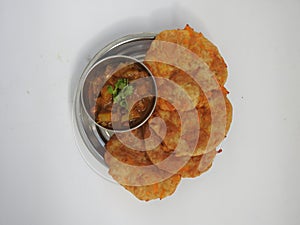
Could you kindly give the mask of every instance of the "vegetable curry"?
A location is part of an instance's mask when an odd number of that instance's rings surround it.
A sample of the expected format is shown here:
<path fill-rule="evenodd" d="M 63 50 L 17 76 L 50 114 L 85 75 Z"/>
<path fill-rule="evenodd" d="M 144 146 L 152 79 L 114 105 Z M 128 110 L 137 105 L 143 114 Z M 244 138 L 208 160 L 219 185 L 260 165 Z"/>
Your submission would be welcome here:
<path fill-rule="evenodd" d="M 93 84 L 90 88 L 89 94 L 90 98 L 96 98 L 95 103 L 90 109 L 90 113 L 94 115 L 95 121 L 100 125 L 105 128 L 117 130 L 125 130 L 136 126 L 147 118 L 154 106 L 154 98 L 155 91 L 154 82 L 149 73 L 143 66 L 137 63 L 122 63 L 116 66 L 108 65 L 105 70 L 104 74 L 100 74 L 93 83 Z M 97 88 L 93 88 L 93 86 L 102 84 L 103 85 L 99 92 Z"/>

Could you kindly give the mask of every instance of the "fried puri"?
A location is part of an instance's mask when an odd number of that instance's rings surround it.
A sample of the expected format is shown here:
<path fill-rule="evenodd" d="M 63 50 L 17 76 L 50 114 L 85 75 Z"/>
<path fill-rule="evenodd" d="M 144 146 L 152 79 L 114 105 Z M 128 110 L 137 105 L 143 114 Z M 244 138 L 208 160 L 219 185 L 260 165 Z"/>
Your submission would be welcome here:
<path fill-rule="evenodd" d="M 216 151 L 214 150 L 202 155 L 196 156 L 191 157 L 184 167 L 181 168 L 178 172 L 178 174 L 185 178 L 189 177 L 191 178 L 199 176 L 203 173 L 207 171 L 212 165 L 212 163 L 216 155 Z"/>
<path fill-rule="evenodd" d="M 181 175 L 175 174 L 173 175 L 162 182 L 156 183 L 151 185 L 141 186 L 124 186 L 124 187 L 138 198 L 138 199 L 146 201 L 152 200 L 157 198 L 162 199 L 168 196 L 173 194 L 177 187 L 181 179 Z"/>
<path fill-rule="evenodd" d="M 160 77 L 169 78 L 176 68 L 174 65 L 169 65 L 159 61 L 161 60 L 155 60 L 161 58 L 170 59 L 177 53 L 178 47 L 176 49 L 176 45 L 183 47 L 189 50 L 203 60 L 215 74 L 216 78 L 221 86 L 223 86 L 227 79 L 227 66 L 223 58 L 219 52 L 216 46 L 212 43 L 200 33 L 196 32 L 188 25 L 182 30 L 167 30 L 163 31 L 156 36 L 155 40 L 157 41 L 175 43 L 174 47 L 170 49 L 167 53 L 159 47 L 161 46 L 159 42 L 153 42 L 148 51 L 146 55 L 145 60 L 152 73 L 156 76 Z M 185 62 L 186 55 L 180 55 L 180 60 Z M 169 54 L 168 57 L 164 55 Z M 191 62 L 187 62 L 187 64 Z"/>
<path fill-rule="evenodd" d="M 196 177 L 207 171 L 211 167 L 216 154 L 216 148 L 227 135 L 232 119 L 232 106 L 227 96 L 229 92 L 224 87 L 227 77 L 227 67 L 216 46 L 209 41 L 200 33 L 195 32 L 188 24 L 183 30 L 165 30 L 158 34 L 145 55 L 145 63 L 156 79 L 158 96 L 156 107 L 151 117 L 144 125 L 134 131 L 112 136 L 106 144 L 105 160 L 109 168 L 109 174 L 126 189 L 139 199 L 146 201 L 154 199 L 161 199 L 174 193 L 181 179 Z M 201 76 L 212 75 L 206 80 Z"/>
<path fill-rule="evenodd" d="M 106 145 L 105 161 L 109 167 L 109 173 L 114 179 L 138 198 L 146 201 L 157 198 L 161 199 L 170 195 L 174 192 L 180 180 L 181 176 L 177 174 L 170 174 L 165 171 L 161 170 L 151 162 L 143 149 L 138 150 L 128 147 L 134 138 L 142 135 L 142 129 L 137 129 L 138 132 L 131 133 L 133 136 L 126 134 L 120 139 L 124 142 L 123 144 L 116 135 L 113 135 Z M 144 141 L 142 141 L 143 145 L 144 147 Z M 124 143 L 128 145 L 127 147 Z"/>
<path fill-rule="evenodd" d="M 158 82 L 158 94 L 164 96 L 168 93 L 171 98 L 163 100 L 159 98 L 157 104 L 161 110 L 172 111 L 188 111 L 196 107 L 199 113 L 200 135 L 199 137 L 193 133 L 193 126 L 196 122 L 190 117 L 190 129 L 182 128 L 191 133 L 184 133 L 182 137 L 188 143 L 198 138 L 197 146 L 193 155 L 201 155 L 217 147 L 225 137 L 229 129 L 232 118 L 232 107 L 227 97 L 228 91 L 223 87 L 227 78 L 227 67 L 216 46 L 214 45 L 201 34 L 194 31 L 188 24 L 183 30 L 167 30 L 158 34 L 155 40 L 150 47 L 144 60 L 154 76 L 167 79 L 168 81 L 162 82 Z M 211 79 L 207 78 L 207 83 L 198 83 L 204 75 L 201 71 L 201 65 L 191 61 L 195 55 L 205 64 L 214 75 Z M 192 105 L 187 101 L 182 99 L 182 89 L 189 98 Z M 180 87 L 174 88 L 169 82 L 173 82 Z M 180 68 L 178 68 L 174 65 L 184 65 L 184 71 Z M 173 123 L 172 126 L 177 128 L 178 131 L 179 124 Z M 178 52 L 184 53 L 176 58 Z M 178 135 L 172 139 L 178 139 Z M 186 52 L 182 48 L 188 49 Z M 169 45 L 164 43 L 172 43 Z M 167 146 L 169 141 L 166 141 Z"/>

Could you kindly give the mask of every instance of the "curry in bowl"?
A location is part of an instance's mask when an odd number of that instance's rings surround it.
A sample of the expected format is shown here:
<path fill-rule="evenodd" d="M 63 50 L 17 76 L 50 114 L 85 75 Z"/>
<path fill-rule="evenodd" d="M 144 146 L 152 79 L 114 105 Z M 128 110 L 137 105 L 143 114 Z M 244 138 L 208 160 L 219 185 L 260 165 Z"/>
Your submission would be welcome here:
<path fill-rule="evenodd" d="M 83 94 L 82 99 L 87 112 L 97 125 L 108 130 L 119 131 L 126 131 L 137 128 L 147 120 L 155 108 L 156 100 L 156 84 L 150 72 L 145 65 L 133 58 L 125 56 L 113 56 L 100 61 L 91 69 L 87 76 L 83 89 Z"/>

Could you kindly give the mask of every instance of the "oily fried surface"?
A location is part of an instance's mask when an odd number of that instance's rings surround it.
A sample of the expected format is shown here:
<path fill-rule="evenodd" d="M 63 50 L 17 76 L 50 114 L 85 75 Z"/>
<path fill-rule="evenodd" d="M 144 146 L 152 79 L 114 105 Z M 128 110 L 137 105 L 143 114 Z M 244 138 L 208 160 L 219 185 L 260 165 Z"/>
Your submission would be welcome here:
<path fill-rule="evenodd" d="M 230 102 L 226 96 L 224 96 L 223 103 L 223 107 L 215 107 L 216 113 L 212 124 L 212 116 L 210 107 L 204 106 L 197 108 L 199 119 L 200 129 L 200 133 L 198 137 L 192 131 L 182 137 L 189 144 L 197 138 L 197 145 L 193 153 L 193 156 L 197 156 L 209 152 L 217 147 L 223 140 L 226 136 L 229 130 L 232 119 L 232 107 Z"/>
<path fill-rule="evenodd" d="M 162 143 L 156 147 L 152 149 L 147 151 L 147 155 L 151 162 L 156 165 L 167 158 L 173 153 L 169 151 L 168 150 L 164 143 Z"/>
<path fill-rule="evenodd" d="M 229 130 L 231 124 L 232 118 L 232 106 L 230 102 L 227 97 L 228 91 L 224 88 L 222 88 L 221 91 L 212 91 L 210 96 L 211 100 L 209 105 L 196 106 L 199 114 L 201 131 L 200 129 L 200 135 L 197 147 L 193 155 L 200 155 L 211 150 L 216 148 L 223 140 L 226 136 Z M 214 114 L 212 113 L 212 109 L 214 109 Z"/>
<path fill-rule="evenodd" d="M 157 56 L 164 58 L 170 58 L 171 55 L 176 54 L 177 50 L 176 46 L 172 44 L 171 49 L 169 49 L 166 53 L 165 49 L 161 49 L 159 46 L 159 42 L 152 42 L 152 43 L 147 53 L 145 58 L 145 62 L 155 76 L 161 77 L 169 79 L 171 75 L 176 68 L 175 66 L 170 65 L 163 63 L 158 60 Z M 156 36 L 155 40 L 158 41 L 165 41 L 180 45 L 181 45 L 187 48 L 189 45 L 190 36 L 190 32 L 187 30 L 166 30 L 168 31 L 163 31 Z"/>
<path fill-rule="evenodd" d="M 150 167 L 152 169 L 140 170 L 137 168 L 131 168 L 125 165 L 114 159 L 108 159 L 112 156 L 105 153 L 105 159 L 110 162 L 109 172 L 112 177 L 124 187 L 131 192 L 138 198 L 146 201 L 159 198 L 161 199 L 166 197 L 170 195 L 175 191 L 177 186 L 180 181 L 181 176 L 177 174 L 173 175 L 161 170 L 154 166 Z"/>
<path fill-rule="evenodd" d="M 164 80 L 156 83 L 158 84 L 157 88 L 158 96 L 160 97 L 157 102 L 157 105 L 162 109 L 172 111 L 178 110 L 182 111 L 189 110 L 193 108 L 194 108 L 198 101 L 197 99 L 195 100 L 191 98 L 194 96 L 189 96 L 188 94 L 184 88 L 176 84 L 174 81 L 170 80 Z M 163 98 L 166 101 L 162 101 Z"/>
<path fill-rule="evenodd" d="M 189 161 L 185 164 L 185 166 L 181 168 L 178 172 L 182 177 L 196 177 L 207 171 L 211 166 L 214 158 L 215 158 L 216 152 L 215 150 L 214 150 L 202 155 L 196 156 L 191 157 Z"/>
<path fill-rule="evenodd" d="M 188 24 L 183 30 L 167 30 L 158 34 L 152 43 L 145 57 L 145 63 L 156 78 L 158 96 L 156 108 L 148 121 L 141 127 L 133 131 L 112 136 L 106 145 L 105 161 L 109 167 L 109 172 L 112 177 L 125 188 L 141 200 L 161 199 L 174 193 L 182 177 L 186 178 L 197 177 L 210 168 L 216 155 L 216 148 L 227 135 L 232 119 L 232 106 L 227 97 L 228 92 L 224 86 L 227 78 L 227 67 L 217 48 L 200 33 L 195 32 Z"/>
<path fill-rule="evenodd" d="M 165 147 L 163 143 L 154 149 L 147 151 L 147 154 L 150 160 L 159 168 L 168 172 L 172 173 L 176 173 L 184 177 L 194 177 L 198 176 L 208 170 L 211 166 L 216 153 L 215 149 L 209 152 L 198 156 L 177 156 L 171 152 L 165 151 Z"/>
<path fill-rule="evenodd" d="M 151 128 L 156 135 L 160 137 L 162 141 L 164 146 L 162 151 L 158 151 L 153 149 L 151 153 L 147 154 L 159 158 L 160 153 L 164 158 L 164 152 L 173 152 L 177 148 L 178 151 L 175 153 L 179 156 L 190 155 L 200 155 L 214 148 L 208 149 L 207 148 L 208 141 L 210 137 L 211 121 L 211 117 L 209 108 L 197 108 L 193 110 L 182 112 L 181 111 L 180 116 L 177 111 L 164 110 L 159 107 L 157 107 L 150 120 L 154 117 L 158 117 L 162 119 L 164 123 L 158 122 L 151 126 Z M 160 135 L 165 125 L 167 131 L 165 136 Z"/>
<path fill-rule="evenodd" d="M 230 102 L 226 96 L 226 92 L 222 92 L 221 100 L 223 104 L 222 108 L 218 105 L 214 108 L 216 111 L 216 115 L 214 118 L 214 122 L 212 125 L 212 116 L 210 107 L 207 105 L 197 105 L 197 109 L 179 113 L 176 111 L 165 110 L 158 107 L 156 109 L 150 120 L 154 117 L 158 117 L 162 119 L 164 123 L 159 122 L 152 124 L 151 128 L 154 133 L 161 138 L 164 147 L 161 146 L 162 151 L 158 151 L 158 149 L 153 149 L 151 153 L 147 152 L 148 156 L 160 159 L 165 158 L 166 152 L 173 152 L 177 148 L 180 150 L 176 152 L 176 155 L 181 156 L 191 155 L 196 156 L 204 154 L 213 150 L 218 146 L 225 137 L 229 129 L 232 119 L 232 107 Z M 161 135 L 165 125 L 167 131 L 165 136 Z M 162 102 L 166 102 L 164 99 Z M 212 134 L 212 128 L 214 129 Z M 151 148 L 147 148 L 148 151 Z"/>
<path fill-rule="evenodd" d="M 228 98 L 226 96 L 225 100 L 226 108 L 226 115 L 227 113 L 226 121 L 225 136 L 226 136 L 230 128 L 231 122 L 232 122 L 233 110 L 232 105 Z"/>
<path fill-rule="evenodd" d="M 192 106 L 193 107 L 189 108 L 180 107 L 179 110 L 182 109 L 189 110 L 196 107 L 197 104 L 199 103 L 201 94 L 201 88 L 193 78 L 181 70 L 177 69 L 179 70 L 174 71 L 170 78 L 171 81 L 173 81 L 181 87 L 183 88 L 183 89 L 191 100 L 192 104 Z"/>
<path fill-rule="evenodd" d="M 181 175 L 175 174 L 174 175 L 161 182 L 150 185 L 142 186 L 124 186 L 127 190 L 134 194 L 137 198 L 141 200 L 148 201 L 154 199 L 158 199 L 156 198 L 162 199 L 168 196 L 173 194 L 177 187 L 181 179 Z"/>
<path fill-rule="evenodd" d="M 163 110 L 158 107 L 157 106 L 153 114 L 149 120 L 151 124 L 151 129 L 164 143 L 166 147 L 165 150 L 169 152 L 174 151 L 177 145 L 180 138 L 181 132 L 181 123 L 179 115 L 176 111 L 171 112 L 167 110 Z M 155 123 L 152 122 L 155 117 L 162 119 Z M 163 131 L 161 131 L 165 129 L 166 129 L 165 136 Z M 145 130 L 146 136 L 147 134 L 147 130 Z"/>
<path fill-rule="evenodd" d="M 176 68 L 172 73 L 169 79 L 157 78 L 156 79 L 158 95 L 161 99 L 159 99 L 157 104 L 161 109 L 172 111 L 176 110 L 183 111 L 187 111 L 192 109 L 196 107 L 196 106 L 200 101 L 203 96 L 201 92 L 201 88 L 193 78 L 181 70 Z M 162 99 L 167 100 L 165 101 L 160 100 Z"/>
<path fill-rule="evenodd" d="M 208 66 L 209 66 L 210 70 L 214 72 L 217 79 L 220 84 L 220 85 L 224 85 L 227 79 L 228 74 L 227 70 L 227 66 L 223 58 L 219 52 L 216 46 L 203 36 L 203 34 L 201 33 L 194 32 L 194 31 L 191 27 L 187 25 L 185 29 L 189 30 L 192 33 L 190 41 L 189 49 L 196 54 L 202 59 L 203 59 Z"/>
<path fill-rule="evenodd" d="M 163 31 L 156 36 L 155 40 L 160 41 L 164 41 L 176 44 L 184 47 L 188 49 L 199 57 L 209 66 L 210 70 L 214 72 L 219 84 L 223 86 L 225 84 L 227 77 L 227 67 L 225 62 L 218 50 L 217 47 L 204 37 L 202 33 L 198 33 L 194 31 L 191 27 L 187 25 L 183 30 L 167 30 Z M 147 65 L 150 69 L 153 74 L 160 77 L 169 78 L 175 69 L 175 67 L 167 64 L 155 61 L 158 55 L 164 58 L 170 59 L 174 54 L 178 53 L 178 49 L 174 44 L 174 47 L 170 48 L 167 53 L 162 49 L 159 48 L 160 45 L 155 41 L 150 47 L 147 53 L 145 60 Z M 185 62 L 186 55 L 180 55 L 180 60 Z M 165 54 L 169 54 L 169 56 L 164 56 Z"/>
<path fill-rule="evenodd" d="M 106 146 L 105 160 L 109 167 L 109 174 L 119 183 L 135 195 L 139 199 L 148 201 L 149 200 L 159 198 L 161 199 L 173 193 L 180 181 L 180 175 L 170 174 L 165 171 L 161 170 L 154 165 L 152 163 L 149 159 L 144 150 L 138 151 L 126 146 L 120 141 L 115 134 L 107 143 Z M 135 130 L 134 135 L 136 137 L 141 135 L 142 128 Z M 124 139 L 128 138 L 130 144 L 132 136 L 126 134 L 121 138 Z"/>
<path fill-rule="evenodd" d="M 106 163 L 110 166 L 111 162 L 111 158 L 114 158 L 119 161 L 126 164 L 138 166 L 144 166 L 151 165 L 151 163 L 147 157 L 147 156 L 144 150 L 144 143 L 141 138 L 142 138 L 142 129 L 137 129 L 132 132 L 127 133 L 122 133 L 122 139 L 124 138 L 127 144 L 133 147 L 129 147 L 125 145 L 121 142 L 120 138 L 117 137 L 117 135 L 113 135 L 110 139 L 106 144 L 106 149 L 107 155 L 110 154 L 111 156 L 110 158 L 106 158 Z M 137 142 L 139 140 L 141 141 L 138 145 Z M 132 142 L 137 141 L 134 143 Z M 130 135 L 132 134 L 133 136 Z M 139 139 L 134 139 L 137 138 Z"/>
<path fill-rule="evenodd" d="M 197 141 L 197 146 L 193 155 L 201 155 L 214 149 L 219 145 L 226 135 L 229 129 L 232 118 L 232 108 L 227 96 L 228 93 L 224 87 L 227 77 L 227 67 L 216 46 L 209 41 L 200 33 L 195 32 L 188 24 L 183 30 L 166 30 L 158 34 L 155 40 L 159 42 L 153 42 L 148 51 L 145 58 L 146 63 L 154 76 L 165 78 L 175 83 L 181 87 L 191 100 L 192 104 L 187 104 L 188 101 L 182 100 L 182 93 L 167 82 L 158 82 L 158 93 L 164 95 L 171 92 L 171 99 L 161 100 L 159 98 L 157 104 L 161 110 L 172 111 L 178 110 L 183 111 L 188 111 L 196 107 L 199 114 L 200 136 L 193 133 L 196 128 L 193 127 L 193 118 L 187 126 L 191 127 L 188 129 L 182 126 L 182 130 L 189 131 L 182 134 L 182 138 L 188 144 Z M 201 59 L 208 67 L 213 74 L 213 77 L 206 76 L 205 69 L 202 69 Z M 172 149 L 179 139 L 178 135 L 173 138 L 167 138 L 173 140 Z M 200 58 L 200 62 L 194 60 L 194 55 Z M 178 129 L 179 125 L 176 122 L 171 124 Z M 171 63 L 163 63 L 159 60 L 164 60 Z M 168 147 L 169 140 L 165 140 Z M 165 42 L 173 44 L 168 46 Z M 182 66 L 179 68 L 171 65 Z M 186 52 L 181 48 L 187 48 Z M 199 81 L 205 81 L 200 84 Z"/>

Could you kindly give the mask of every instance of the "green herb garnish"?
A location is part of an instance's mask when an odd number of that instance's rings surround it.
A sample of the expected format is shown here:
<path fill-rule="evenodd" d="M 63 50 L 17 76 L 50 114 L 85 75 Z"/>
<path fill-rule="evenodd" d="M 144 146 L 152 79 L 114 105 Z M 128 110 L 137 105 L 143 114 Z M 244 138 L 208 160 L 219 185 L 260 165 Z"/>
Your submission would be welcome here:
<path fill-rule="evenodd" d="M 128 105 L 127 102 L 126 97 L 132 94 L 133 92 L 133 88 L 129 83 L 127 78 L 122 78 L 118 80 L 114 86 L 114 89 L 113 87 L 109 85 L 107 88 L 108 92 L 113 95 L 113 101 L 118 104 L 122 107 L 128 109 Z"/>
<path fill-rule="evenodd" d="M 109 93 L 113 95 L 114 99 L 118 94 L 124 87 L 128 85 L 128 79 L 124 78 L 120 78 L 122 79 L 118 79 L 118 80 L 114 86 L 114 90 L 113 88 L 110 84 L 107 88 Z"/>

